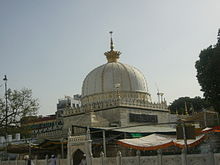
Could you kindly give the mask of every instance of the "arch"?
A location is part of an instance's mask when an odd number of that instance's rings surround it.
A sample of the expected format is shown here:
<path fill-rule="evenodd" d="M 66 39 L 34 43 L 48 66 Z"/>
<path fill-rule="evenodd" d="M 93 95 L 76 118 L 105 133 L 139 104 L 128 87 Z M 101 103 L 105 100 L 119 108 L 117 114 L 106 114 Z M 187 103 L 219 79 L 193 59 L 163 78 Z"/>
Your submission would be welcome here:
<path fill-rule="evenodd" d="M 68 139 L 68 158 L 67 156 L 68 161 L 68 165 L 78 165 L 81 160 L 83 156 L 83 154 L 85 154 L 87 155 L 86 158 L 87 164 L 89 159 L 89 157 L 88 156 L 91 155 L 91 150 L 92 152 L 91 146 L 91 142 L 89 132 L 89 130 L 87 130 L 88 137 L 87 135 L 73 136 L 69 136 Z"/>

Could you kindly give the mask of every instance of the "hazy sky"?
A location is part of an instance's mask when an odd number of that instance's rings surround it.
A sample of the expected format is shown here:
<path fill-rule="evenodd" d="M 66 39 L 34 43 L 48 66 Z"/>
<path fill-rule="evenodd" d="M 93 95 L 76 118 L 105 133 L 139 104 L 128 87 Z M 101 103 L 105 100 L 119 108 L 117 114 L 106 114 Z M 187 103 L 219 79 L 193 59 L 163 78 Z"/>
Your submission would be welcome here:
<path fill-rule="evenodd" d="M 120 60 L 122 62 L 136 67 L 142 71 L 145 76 L 148 83 L 148 87 L 154 101 L 157 101 L 156 92 L 158 87 L 160 91 L 165 93 L 165 97 L 168 102 L 183 96 L 202 96 L 199 85 L 196 78 L 196 70 L 194 66 L 201 50 L 216 42 L 218 28 L 220 28 L 220 0 L 86 0 L 0 0 L 0 84 L 3 84 L 3 78 L 5 74 L 9 77 L 8 86 L 12 89 L 30 88 L 33 92 L 33 96 L 39 99 L 41 107 L 38 113 L 43 115 L 55 113 L 56 109 L 57 100 L 66 96 L 81 93 L 81 89 L 82 83 L 85 77 L 91 70 L 107 62 L 103 53 L 109 49 L 109 31 L 114 30 L 113 37 L 116 49 L 122 52 Z M 0 87 L 0 96 L 4 95 L 4 86 Z"/>

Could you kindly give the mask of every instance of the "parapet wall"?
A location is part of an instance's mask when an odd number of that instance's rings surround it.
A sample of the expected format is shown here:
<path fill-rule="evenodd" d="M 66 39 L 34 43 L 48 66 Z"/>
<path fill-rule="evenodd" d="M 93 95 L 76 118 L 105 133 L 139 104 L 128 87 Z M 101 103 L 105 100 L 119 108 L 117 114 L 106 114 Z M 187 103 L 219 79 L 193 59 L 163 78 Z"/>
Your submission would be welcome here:
<path fill-rule="evenodd" d="M 179 155 L 166 155 L 148 156 L 144 156 L 126 157 L 122 157 L 120 154 L 116 157 L 105 157 L 103 155 L 98 158 L 90 158 L 91 160 L 88 165 L 186 165 L 186 162 L 182 159 L 184 159 L 184 155 L 183 154 Z M 196 164 L 203 165 L 219 165 L 220 163 L 220 153 L 214 153 L 216 154 L 208 153 L 206 154 L 196 154 L 188 155 L 186 156 L 187 160 L 187 165 L 198 165 Z M 7 161 L 0 161 L 0 165 L 6 165 L 10 164 L 11 165 L 21 165 L 25 164 L 25 160 L 15 160 L 11 161 L 9 160 Z M 48 165 L 49 161 L 48 159 L 42 160 L 34 159 L 33 161 L 35 165 Z M 57 159 L 57 165 L 67 165 L 68 160 L 66 159 Z"/>

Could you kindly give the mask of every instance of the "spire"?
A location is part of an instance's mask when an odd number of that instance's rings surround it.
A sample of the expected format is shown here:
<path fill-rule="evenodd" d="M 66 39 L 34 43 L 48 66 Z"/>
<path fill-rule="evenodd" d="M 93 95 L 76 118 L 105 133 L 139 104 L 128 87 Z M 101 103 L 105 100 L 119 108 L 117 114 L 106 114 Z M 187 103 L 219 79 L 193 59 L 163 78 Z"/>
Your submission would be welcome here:
<path fill-rule="evenodd" d="M 110 51 L 105 52 L 104 54 L 106 57 L 108 61 L 108 63 L 115 62 L 117 62 L 119 58 L 119 55 L 122 53 L 120 51 L 116 51 L 114 50 L 114 46 L 112 37 L 113 31 L 108 32 L 110 33 Z"/>
<path fill-rule="evenodd" d="M 113 44 L 113 40 L 112 37 L 113 31 L 108 32 L 110 33 L 111 39 L 110 45 L 110 49 L 112 52 L 114 48 Z"/>

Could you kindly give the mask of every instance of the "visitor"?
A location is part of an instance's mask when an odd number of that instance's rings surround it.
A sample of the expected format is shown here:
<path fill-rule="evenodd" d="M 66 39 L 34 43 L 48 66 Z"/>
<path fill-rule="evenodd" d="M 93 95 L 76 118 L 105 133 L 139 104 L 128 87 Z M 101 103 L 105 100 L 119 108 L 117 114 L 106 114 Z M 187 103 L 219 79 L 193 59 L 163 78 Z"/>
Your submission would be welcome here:
<path fill-rule="evenodd" d="M 28 165 L 34 165 L 33 161 L 30 159 L 29 155 L 25 155 L 24 160 L 25 158 L 25 164 Z"/>
<path fill-rule="evenodd" d="M 81 161 L 79 165 L 86 165 L 86 154 L 83 154 L 82 160 Z"/>
<path fill-rule="evenodd" d="M 55 155 L 51 155 L 51 157 L 49 161 L 49 165 L 56 165 L 56 159 Z"/>

